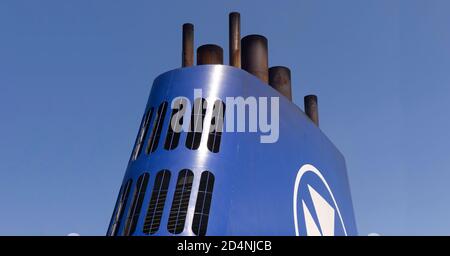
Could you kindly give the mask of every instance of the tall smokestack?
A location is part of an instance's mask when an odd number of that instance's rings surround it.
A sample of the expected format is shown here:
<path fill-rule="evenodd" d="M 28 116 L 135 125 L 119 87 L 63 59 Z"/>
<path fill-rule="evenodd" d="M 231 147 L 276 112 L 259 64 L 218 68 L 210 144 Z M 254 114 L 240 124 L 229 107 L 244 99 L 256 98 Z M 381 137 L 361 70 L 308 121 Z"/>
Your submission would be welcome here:
<path fill-rule="evenodd" d="M 267 40 L 264 36 L 258 35 L 249 35 L 241 39 L 242 47 L 241 59 L 242 63 L 242 69 L 243 69 L 261 79 L 263 82 L 268 83 L 268 44 Z"/>
<path fill-rule="evenodd" d="M 240 14 L 237 12 L 231 12 L 229 15 L 229 65 L 239 68 L 241 68 L 241 50 L 240 29 Z"/>
<path fill-rule="evenodd" d="M 318 100 L 316 95 L 308 95 L 304 97 L 304 102 L 305 112 L 308 117 L 318 126 L 319 126 L 318 107 Z"/>
<path fill-rule="evenodd" d="M 193 24 L 189 23 L 184 23 L 182 29 L 182 67 L 186 67 L 193 66 L 194 64 L 194 28 Z"/>
<path fill-rule="evenodd" d="M 282 66 L 274 66 L 276 67 L 271 67 L 269 70 L 269 85 L 271 86 L 291 101 L 292 101 L 291 82 L 291 73 L 289 68 Z"/>
<path fill-rule="evenodd" d="M 223 64 L 223 50 L 220 46 L 212 44 L 207 44 L 199 47 L 198 46 L 197 53 L 197 65 L 216 64 Z"/>

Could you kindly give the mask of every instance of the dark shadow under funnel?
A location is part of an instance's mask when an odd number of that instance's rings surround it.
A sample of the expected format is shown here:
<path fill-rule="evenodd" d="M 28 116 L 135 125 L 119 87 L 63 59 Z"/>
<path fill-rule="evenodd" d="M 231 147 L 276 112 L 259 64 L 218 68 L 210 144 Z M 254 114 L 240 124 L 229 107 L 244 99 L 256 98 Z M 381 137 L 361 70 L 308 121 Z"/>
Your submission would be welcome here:
<path fill-rule="evenodd" d="M 249 35 L 241 39 L 242 52 L 241 53 L 242 69 L 243 69 L 261 79 L 263 82 L 268 83 L 268 44 L 267 40 L 264 36 L 258 35 Z"/>
<path fill-rule="evenodd" d="M 198 46 L 197 53 L 197 65 L 218 64 L 223 64 L 223 50 L 220 46 L 212 44 L 207 44 L 199 47 Z"/>
<path fill-rule="evenodd" d="M 269 70 L 269 85 L 275 89 L 291 101 L 292 101 L 291 83 L 291 73 L 289 68 L 282 66 L 274 66 L 276 67 L 271 67 Z"/>
<path fill-rule="evenodd" d="M 304 97 L 304 106 L 306 115 L 318 126 L 319 126 L 318 107 L 318 100 L 316 95 L 308 95 Z"/>
<path fill-rule="evenodd" d="M 182 67 L 186 67 L 193 66 L 194 64 L 194 28 L 193 24 L 189 23 L 185 23 L 184 25 L 183 23 L 182 34 Z"/>

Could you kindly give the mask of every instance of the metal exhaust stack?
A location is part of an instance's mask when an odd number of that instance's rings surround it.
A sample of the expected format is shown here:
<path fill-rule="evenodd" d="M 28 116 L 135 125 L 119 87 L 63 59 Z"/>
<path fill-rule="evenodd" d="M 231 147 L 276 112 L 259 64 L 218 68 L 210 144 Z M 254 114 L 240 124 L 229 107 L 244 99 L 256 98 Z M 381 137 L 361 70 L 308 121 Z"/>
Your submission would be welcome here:
<path fill-rule="evenodd" d="M 229 15 L 229 65 L 237 68 L 241 68 L 241 50 L 240 27 L 240 14 L 237 12 L 231 12 Z"/>
<path fill-rule="evenodd" d="M 282 66 L 274 66 L 276 67 L 271 67 L 269 70 L 269 85 L 275 89 L 291 101 L 292 101 L 291 83 L 291 73 L 289 68 Z"/>
<path fill-rule="evenodd" d="M 223 64 L 223 50 L 220 46 L 212 44 L 207 44 L 199 47 L 198 46 L 197 53 L 197 65 L 218 64 Z"/>
<path fill-rule="evenodd" d="M 184 25 L 183 23 L 182 34 L 182 67 L 186 67 L 193 66 L 194 64 L 194 28 L 193 24 L 189 23 L 185 23 Z"/>
<path fill-rule="evenodd" d="M 242 69 L 243 69 L 261 79 L 263 82 L 268 83 L 268 44 L 267 40 L 264 36 L 258 35 L 249 35 L 241 39 L 242 49 L 241 57 L 242 65 Z"/>
<path fill-rule="evenodd" d="M 268 40 L 264 36 L 256 34 L 246 36 L 241 39 L 240 37 L 241 29 L 240 12 L 231 12 L 229 15 L 229 65 L 237 68 L 241 68 L 251 74 L 268 84 L 292 102 L 291 72 L 289 68 L 284 66 L 274 66 L 269 69 L 268 64 Z M 182 45 L 182 67 L 189 67 L 194 65 L 194 25 L 190 23 L 183 24 Z M 197 65 L 219 64 L 223 66 L 223 50 L 220 46 L 212 44 L 206 44 L 197 48 Z M 306 115 L 319 127 L 318 106 L 318 100 L 316 95 L 308 95 L 304 97 L 304 107 Z"/>
<path fill-rule="evenodd" d="M 319 126 L 318 107 L 318 103 L 317 96 L 315 95 L 308 95 L 304 97 L 304 102 L 305 112 L 310 119 L 318 126 Z"/>

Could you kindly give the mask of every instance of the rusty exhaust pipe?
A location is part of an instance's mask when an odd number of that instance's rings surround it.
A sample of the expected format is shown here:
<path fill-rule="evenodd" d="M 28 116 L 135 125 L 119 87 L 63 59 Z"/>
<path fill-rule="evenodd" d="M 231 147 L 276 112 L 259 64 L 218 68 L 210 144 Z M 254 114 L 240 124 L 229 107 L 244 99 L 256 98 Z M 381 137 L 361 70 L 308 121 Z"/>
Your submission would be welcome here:
<path fill-rule="evenodd" d="M 182 67 L 186 67 L 193 66 L 194 64 L 194 28 L 193 24 L 189 23 L 184 23 L 182 29 Z"/>
<path fill-rule="evenodd" d="M 290 69 L 284 66 L 274 66 L 269 69 L 269 85 L 275 89 L 291 101 L 292 101 L 291 83 L 291 74 Z"/>
<path fill-rule="evenodd" d="M 241 50 L 240 27 L 240 14 L 237 12 L 231 12 L 229 15 L 229 65 L 237 68 L 241 68 Z"/>
<path fill-rule="evenodd" d="M 220 46 L 212 44 L 207 44 L 199 47 L 198 46 L 197 53 L 197 65 L 218 64 L 223 64 L 223 50 Z"/>
<path fill-rule="evenodd" d="M 318 107 L 318 100 L 316 95 L 308 95 L 304 97 L 304 102 L 305 112 L 308 117 L 318 126 L 319 126 Z"/>
<path fill-rule="evenodd" d="M 241 57 L 242 64 L 242 68 L 248 72 L 254 75 L 264 82 L 268 84 L 268 44 L 267 40 L 264 36 L 258 35 L 249 35 L 241 39 L 242 48 Z"/>

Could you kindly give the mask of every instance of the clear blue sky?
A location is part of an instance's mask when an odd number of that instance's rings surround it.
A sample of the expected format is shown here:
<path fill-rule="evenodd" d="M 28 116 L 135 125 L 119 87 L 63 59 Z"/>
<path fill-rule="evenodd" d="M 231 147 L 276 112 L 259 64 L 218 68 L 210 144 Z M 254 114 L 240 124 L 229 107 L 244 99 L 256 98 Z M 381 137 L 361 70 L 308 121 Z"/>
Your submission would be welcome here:
<path fill-rule="evenodd" d="M 379 0 L 329 1 L 308 0 L 278 1 L 163 1 L 108 1 L 104 0 L 40 1 L 2 0 L 0 4 L 0 170 L 0 235 L 65 235 L 73 231 L 86 235 L 104 235 L 106 230 L 153 80 L 157 75 L 180 65 L 180 29 L 183 22 L 193 22 L 196 26 L 196 44 L 215 43 L 222 45 L 227 55 L 227 15 L 229 11 L 240 11 L 242 16 L 242 34 L 261 33 L 269 38 L 270 65 L 286 65 L 292 68 L 294 101 L 301 106 L 305 93 L 318 93 L 322 128 L 346 156 L 358 227 L 361 235 L 376 232 L 386 235 L 411 234 L 450 234 L 450 153 L 450 26 L 450 1 Z"/>

